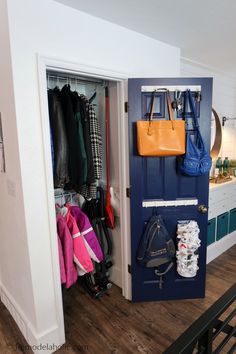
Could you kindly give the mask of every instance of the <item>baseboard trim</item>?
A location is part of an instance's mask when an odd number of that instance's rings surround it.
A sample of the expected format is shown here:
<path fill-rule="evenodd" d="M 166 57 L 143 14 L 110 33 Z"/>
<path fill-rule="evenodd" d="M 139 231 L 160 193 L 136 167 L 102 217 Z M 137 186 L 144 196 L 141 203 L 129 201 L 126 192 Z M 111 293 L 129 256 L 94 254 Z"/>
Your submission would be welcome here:
<path fill-rule="evenodd" d="M 50 354 L 61 348 L 65 342 L 65 340 L 60 344 L 59 335 L 60 331 L 58 326 L 54 326 L 50 328 L 45 331 L 38 334 L 33 327 L 18 304 L 17 304 L 12 296 L 4 286 L 3 284 L 0 284 L 0 297 L 1 301 L 5 306 L 8 310 L 15 321 L 20 330 L 22 334 L 25 338 L 28 344 L 32 351 L 36 354 Z M 26 352 L 28 348 L 24 348 Z"/>
<path fill-rule="evenodd" d="M 111 269 L 110 279 L 112 283 L 113 283 L 119 287 L 122 288 L 122 274 L 121 269 L 114 265 L 113 265 Z"/>
<path fill-rule="evenodd" d="M 236 244 L 236 231 L 235 231 L 230 234 L 215 242 L 207 247 L 207 264 L 219 256 L 234 245 Z"/>

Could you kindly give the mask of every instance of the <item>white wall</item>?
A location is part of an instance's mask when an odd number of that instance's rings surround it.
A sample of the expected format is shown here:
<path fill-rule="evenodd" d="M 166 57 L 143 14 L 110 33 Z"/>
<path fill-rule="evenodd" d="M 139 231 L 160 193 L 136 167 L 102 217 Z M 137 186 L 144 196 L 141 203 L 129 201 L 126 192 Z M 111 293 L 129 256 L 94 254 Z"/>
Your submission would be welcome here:
<path fill-rule="evenodd" d="M 6 146 L 7 174 L 1 176 L 0 190 L 2 199 L 0 215 L 1 219 L 0 234 L 1 249 L 0 266 L 2 270 L 2 284 L 9 299 L 8 308 L 13 304 L 16 311 L 13 315 L 16 320 L 20 308 L 23 315 L 26 328 L 24 335 L 30 344 L 50 341 L 58 344 L 63 342 L 63 327 L 59 327 L 59 323 L 62 319 L 60 313 L 60 304 L 56 303 L 56 295 L 59 285 L 59 268 L 54 274 L 52 267 L 52 252 L 50 247 L 56 247 L 56 239 L 51 240 L 49 229 L 49 216 L 50 212 L 47 208 L 47 191 L 44 158 L 44 150 L 42 144 L 42 131 L 37 71 L 37 54 L 77 63 L 81 63 L 137 77 L 152 76 L 179 76 L 180 58 L 179 49 L 165 44 L 62 5 L 51 0 L 1 0 L 0 16 L 1 36 L 1 48 L 6 49 L 1 53 L 0 72 L 0 108 L 3 113 L 4 124 L 3 128 Z M 11 55 L 14 91 L 13 92 L 6 18 L 5 3 L 9 4 L 8 9 Z M 16 184 L 16 197 L 10 196 L 7 191 L 7 180 Z"/>
<path fill-rule="evenodd" d="M 191 77 L 213 77 L 213 107 L 219 115 L 221 120 L 223 116 L 230 117 L 236 117 L 236 78 L 231 77 L 223 73 L 217 72 L 216 70 L 202 66 L 196 63 L 192 63 L 186 60 L 181 60 L 181 75 Z M 236 119 L 231 121 L 227 121 L 223 129 L 223 135 L 222 148 L 220 153 L 223 158 L 227 155 L 231 159 L 236 159 Z"/>
<path fill-rule="evenodd" d="M 0 194 L 1 198 L 0 223 L 0 258 L 1 280 L 0 286 L 1 300 L 5 303 L 10 299 L 13 305 L 10 310 L 14 313 L 15 300 L 18 310 L 18 323 L 25 336 L 27 329 L 23 322 L 29 318 L 34 326 L 36 322 L 34 304 L 28 243 L 29 241 L 25 221 L 25 213 L 23 200 L 19 154 L 19 149 L 17 131 L 12 74 L 10 48 L 9 43 L 7 13 L 6 5 L 5 1 L 0 1 L 0 45 L 1 49 L 0 64 L 0 109 L 2 120 L 6 162 L 6 173 L 0 173 Z"/>

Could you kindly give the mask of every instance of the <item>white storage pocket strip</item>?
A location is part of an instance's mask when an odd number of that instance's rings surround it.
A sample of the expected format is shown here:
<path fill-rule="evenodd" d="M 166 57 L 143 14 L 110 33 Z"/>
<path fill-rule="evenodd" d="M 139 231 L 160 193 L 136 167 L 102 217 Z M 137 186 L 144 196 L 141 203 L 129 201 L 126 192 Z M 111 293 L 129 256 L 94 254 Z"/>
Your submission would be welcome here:
<path fill-rule="evenodd" d="M 183 277 L 192 277 L 196 276 L 198 268 L 199 270 L 198 263 L 198 251 L 197 251 L 200 246 L 201 242 L 199 238 L 199 233 L 200 231 L 197 222 L 193 220 L 185 220 L 181 221 L 178 221 L 177 230 L 178 249 L 176 253 L 177 263 L 177 273 Z"/>

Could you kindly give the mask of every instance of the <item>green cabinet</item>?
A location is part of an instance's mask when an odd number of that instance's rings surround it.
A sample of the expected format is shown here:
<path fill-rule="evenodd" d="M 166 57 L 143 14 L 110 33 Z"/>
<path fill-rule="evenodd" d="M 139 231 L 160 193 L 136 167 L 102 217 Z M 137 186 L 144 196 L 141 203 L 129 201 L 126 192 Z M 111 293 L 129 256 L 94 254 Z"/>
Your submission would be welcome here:
<path fill-rule="evenodd" d="M 208 226 L 207 241 L 207 245 L 209 245 L 215 242 L 215 238 L 216 226 L 216 219 L 214 218 L 208 221 Z"/>
<path fill-rule="evenodd" d="M 236 230 L 236 208 L 235 208 L 231 210 L 230 209 L 230 214 L 229 229 L 229 233 L 230 233 Z"/>
<path fill-rule="evenodd" d="M 217 240 L 221 239 L 223 237 L 228 234 L 229 218 L 229 213 L 227 212 L 222 214 L 217 217 Z"/>

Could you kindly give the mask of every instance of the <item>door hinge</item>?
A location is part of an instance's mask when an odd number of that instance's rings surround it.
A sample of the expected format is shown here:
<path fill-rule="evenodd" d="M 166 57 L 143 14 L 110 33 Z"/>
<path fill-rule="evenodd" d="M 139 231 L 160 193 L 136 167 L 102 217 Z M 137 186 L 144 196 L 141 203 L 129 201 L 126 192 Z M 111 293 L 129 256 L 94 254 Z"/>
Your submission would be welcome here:
<path fill-rule="evenodd" d="M 128 113 L 128 102 L 127 100 L 124 104 L 124 107 L 125 113 Z"/>
<path fill-rule="evenodd" d="M 126 188 L 126 197 L 129 198 L 130 198 L 131 191 L 130 193 L 130 187 L 128 188 Z"/>
<path fill-rule="evenodd" d="M 128 273 L 132 274 L 131 269 L 131 265 L 129 263 L 128 265 Z"/>

